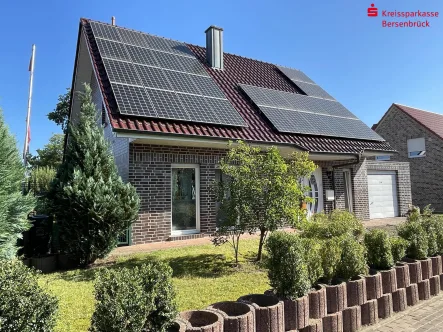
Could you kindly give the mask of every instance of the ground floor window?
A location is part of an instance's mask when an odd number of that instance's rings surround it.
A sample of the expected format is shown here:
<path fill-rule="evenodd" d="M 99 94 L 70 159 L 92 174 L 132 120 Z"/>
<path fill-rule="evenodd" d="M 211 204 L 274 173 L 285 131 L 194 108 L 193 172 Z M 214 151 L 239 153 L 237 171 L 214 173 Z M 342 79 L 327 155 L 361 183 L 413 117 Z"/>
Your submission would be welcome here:
<path fill-rule="evenodd" d="M 199 221 L 199 198 L 200 184 L 199 165 L 172 165 L 171 175 L 172 215 L 172 234 L 182 234 L 198 232 L 200 228 Z"/>
<path fill-rule="evenodd" d="M 353 212 L 352 190 L 352 188 L 351 171 L 348 169 L 344 169 L 343 172 L 344 193 L 345 203 L 345 209 L 350 212 Z"/>

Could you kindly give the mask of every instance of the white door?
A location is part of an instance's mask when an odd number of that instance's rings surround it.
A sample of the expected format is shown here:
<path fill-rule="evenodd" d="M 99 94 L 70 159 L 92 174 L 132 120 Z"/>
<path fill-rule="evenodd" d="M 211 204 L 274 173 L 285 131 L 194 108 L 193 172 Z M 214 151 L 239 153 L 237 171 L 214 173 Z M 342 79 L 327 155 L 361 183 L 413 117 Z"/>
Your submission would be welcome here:
<path fill-rule="evenodd" d="M 398 216 L 397 180 L 395 171 L 368 171 L 368 187 L 369 205 L 370 219 L 394 217 Z"/>
<path fill-rule="evenodd" d="M 304 180 L 304 184 L 310 187 L 310 191 L 307 196 L 314 198 L 314 202 L 308 204 L 307 209 L 308 217 L 312 216 L 314 213 L 318 213 L 323 211 L 323 197 L 322 174 L 322 169 L 319 167 L 314 171 L 310 177 Z"/>

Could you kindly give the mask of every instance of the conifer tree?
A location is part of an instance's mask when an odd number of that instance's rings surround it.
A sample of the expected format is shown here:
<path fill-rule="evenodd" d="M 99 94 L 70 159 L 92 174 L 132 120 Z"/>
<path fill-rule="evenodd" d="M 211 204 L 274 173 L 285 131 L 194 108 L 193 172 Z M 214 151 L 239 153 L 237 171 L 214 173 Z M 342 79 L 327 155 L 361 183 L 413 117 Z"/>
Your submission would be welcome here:
<path fill-rule="evenodd" d="M 134 187 L 124 183 L 118 173 L 110 147 L 104 136 L 103 129 L 97 126 L 97 116 L 96 107 L 92 101 L 90 86 L 85 84 L 85 91 L 81 97 L 80 115 L 77 121 L 69 125 L 68 132 L 68 138 L 64 160 L 58 171 L 50 192 L 48 196 L 54 214 L 59 225 L 60 245 L 63 252 L 72 254 L 80 259 L 80 264 L 84 266 L 91 264 L 98 258 L 104 258 L 117 244 L 117 237 L 128 228 L 137 217 L 139 206 L 139 199 Z"/>
<path fill-rule="evenodd" d="M 22 188 L 25 172 L 14 137 L 10 134 L 9 130 L 4 121 L 1 109 L 0 110 L 0 258 L 9 259 L 13 258 L 17 252 L 16 244 L 22 233 L 31 227 L 27 219 L 27 215 L 33 208 L 35 204 L 35 198 L 31 195 L 22 195 Z"/>

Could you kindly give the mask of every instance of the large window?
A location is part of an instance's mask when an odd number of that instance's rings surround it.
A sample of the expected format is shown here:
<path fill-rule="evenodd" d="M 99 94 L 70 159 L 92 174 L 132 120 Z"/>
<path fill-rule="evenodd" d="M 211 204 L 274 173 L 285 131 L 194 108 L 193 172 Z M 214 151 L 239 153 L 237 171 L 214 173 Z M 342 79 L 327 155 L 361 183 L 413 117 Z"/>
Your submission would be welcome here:
<path fill-rule="evenodd" d="M 408 154 L 409 158 L 417 158 L 424 157 L 426 156 L 425 139 L 426 138 L 415 138 L 413 139 L 408 139 L 407 144 L 408 150 Z"/>
<path fill-rule="evenodd" d="M 216 225 L 218 226 L 222 225 L 225 220 L 226 216 L 220 208 L 221 204 L 220 202 L 216 202 Z M 220 169 L 216 169 L 215 172 L 215 181 L 219 183 L 226 183 L 229 181 L 229 177 L 225 173 L 224 175 Z M 225 191 L 225 197 L 228 198 L 230 197 L 229 191 Z"/>

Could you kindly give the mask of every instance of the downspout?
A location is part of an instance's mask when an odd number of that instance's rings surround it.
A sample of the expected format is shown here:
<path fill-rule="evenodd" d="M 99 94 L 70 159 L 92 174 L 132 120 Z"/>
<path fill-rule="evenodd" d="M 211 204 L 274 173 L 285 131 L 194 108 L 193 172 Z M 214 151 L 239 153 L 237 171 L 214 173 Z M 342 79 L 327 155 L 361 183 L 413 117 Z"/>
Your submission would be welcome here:
<path fill-rule="evenodd" d="M 356 155 L 357 158 L 358 159 L 352 162 L 338 165 L 336 165 L 332 166 L 332 186 L 334 193 L 334 211 L 336 208 L 335 189 L 335 169 L 338 168 L 355 165 L 360 163 L 361 162 L 361 158 L 364 151 L 361 151 L 360 153 Z"/>

